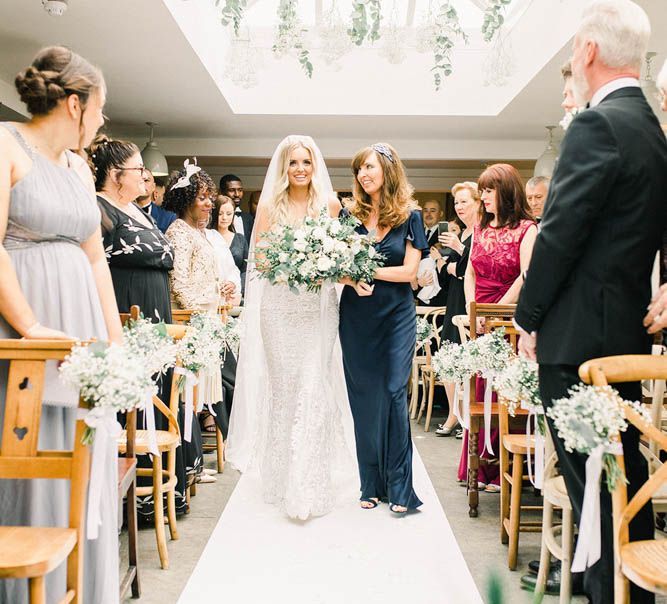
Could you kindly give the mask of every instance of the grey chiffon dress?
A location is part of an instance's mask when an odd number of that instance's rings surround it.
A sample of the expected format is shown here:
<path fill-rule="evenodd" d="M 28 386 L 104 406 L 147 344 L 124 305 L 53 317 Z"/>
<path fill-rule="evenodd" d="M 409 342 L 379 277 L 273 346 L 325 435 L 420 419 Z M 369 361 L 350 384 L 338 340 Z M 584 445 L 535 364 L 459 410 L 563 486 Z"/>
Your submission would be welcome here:
<path fill-rule="evenodd" d="M 30 148 L 12 125 L 2 124 L 19 142 L 32 161 L 32 168 L 11 190 L 7 229 L 3 244 L 10 257 L 22 291 L 40 324 L 81 339 L 107 339 L 107 331 L 90 263 L 81 246 L 99 228 L 100 214 L 96 201 L 74 169 L 58 166 Z M 97 540 L 86 540 L 84 547 L 84 603 L 117 604 L 119 600 L 118 514 L 117 505 L 117 446 L 110 441 L 101 496 L 101 524 Z M 68 522 L 69 483 L 61 480 L 0 480 L 0 525 L 66 526 Z M 73 445 L 77 403 L 64 393 L 53 371 L 46 381 L 39 439 L 40 449 L 71 449 Z M 19 604 L 28 601 L 27 580 L 0 580 L 0 604 Z M 46 576 L 47 603 L 58 601 L 65 594 L 66 562 Z M 0 426 L 4 416 L 7 374 L 7 362 L 0 363 Z M 0 316 L 0 338 L 18 338 L 19 334 Z M 74 157 L 70 154 L 70 167 Z"/>

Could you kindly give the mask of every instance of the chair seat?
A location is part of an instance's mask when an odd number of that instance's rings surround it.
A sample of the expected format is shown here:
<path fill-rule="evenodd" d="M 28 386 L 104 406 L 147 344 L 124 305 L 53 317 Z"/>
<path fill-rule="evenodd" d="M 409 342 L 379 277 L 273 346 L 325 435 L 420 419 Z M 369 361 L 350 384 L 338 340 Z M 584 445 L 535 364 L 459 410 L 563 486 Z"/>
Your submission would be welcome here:
<path fill-rule="evenodd" d="M 42 576 L 56 568 L 65 560 L 76 544 L 77 534 L 75 529 L 50 527 L 9 527 L 0 527 L 0 578 L 28 578 Z"/>
<path fill-rule="evenodd" d="M 136 474 L 136 470 L 137 466 L 136 459 L 132 458 L 124 458 L 122 457 L 118 459 L 118 488 L 119 494 L 124 495 L 132 482 Z"/>
<path fill-rule="evenodd" d="M 166 451 L 179 443 L 179 438 L 178 434 L 161 430 L 156 430 L 156 440 L 159 451 Z M 136 434 L 135 449 L 135 454 L 148 454 L 149 450 L 148 431 L 144 430 L 137 430 Z M 125 454 L 127 436 L 126 431 L 123 430 L 117 440 L 120 454 Z"/>
<path fill-rule="evenodd" d="M 550 502 L 551 504 L 564 509 L 571 509 L 571 505 L 566 487 L 562 475 L 544 480 L 543 491 L 544 498 Z"/>
<path fill-rule="evenodd" d="M 667 593 L 667 540 L 660 539 L 632 542 L 622 546 L 620 552 L 621 565 L 624 573 L 630 580 L 642 586 L 661 593 Z"/>
<path fill-rule="evenodd" d="M 505 434 L 502 438 L 502 443 L 504 448 L 511 453 L 516 454 L 527 455 L 529 448 L 531 453 L 534 454 L 535 446 L 535 439 L 532 434 L 530 438 L 530 448 L 528 447 L 526 435 L 525 433 L 521 434 Z"/>

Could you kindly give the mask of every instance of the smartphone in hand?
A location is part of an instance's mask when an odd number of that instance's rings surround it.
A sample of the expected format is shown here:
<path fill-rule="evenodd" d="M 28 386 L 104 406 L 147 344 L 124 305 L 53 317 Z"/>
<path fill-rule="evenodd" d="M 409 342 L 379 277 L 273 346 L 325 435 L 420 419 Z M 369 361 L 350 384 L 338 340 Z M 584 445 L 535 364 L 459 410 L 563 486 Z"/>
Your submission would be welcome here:
<path fill-rule="evenodd" d="M 449 232 L 449 223 L 446 221 L 439 221 L 438 224 L 438 236 Z M 444 246 L 438 244 L 438 248 L 442 256 L 448 256 L 453 252 L 452 248 Z"/>

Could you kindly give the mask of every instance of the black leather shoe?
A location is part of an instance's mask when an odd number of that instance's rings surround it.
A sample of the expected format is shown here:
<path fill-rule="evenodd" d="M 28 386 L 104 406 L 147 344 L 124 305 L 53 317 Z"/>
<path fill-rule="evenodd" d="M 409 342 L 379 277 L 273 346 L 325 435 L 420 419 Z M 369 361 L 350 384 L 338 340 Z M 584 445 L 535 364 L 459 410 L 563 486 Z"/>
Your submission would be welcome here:
<path fill-rule="evenodd" d="M 560 562 L 557 570 L 551 570 L 547 577 L 545 588 L 545 593 L 549 595 L 556 595 L 560 594 L 561 576 Z M 527 573 L 520 578 L 522 588 L 530 591 L 534 591 L 537 580 L 537 575 L 532 573 Z M 583 595 L 583 573 L 577 573 L 572 575 L 572 595 Z"/>
<path fill-rule="evenodd" d="M 533 560 L 528 563 L 528 568 L 530 573 L 537 575 L 539 571 L 540 560 Z M 554 569 L 560 571 L 561 567 L 561 560 L 551 560 L 549 569 L 551 573 Z"/>

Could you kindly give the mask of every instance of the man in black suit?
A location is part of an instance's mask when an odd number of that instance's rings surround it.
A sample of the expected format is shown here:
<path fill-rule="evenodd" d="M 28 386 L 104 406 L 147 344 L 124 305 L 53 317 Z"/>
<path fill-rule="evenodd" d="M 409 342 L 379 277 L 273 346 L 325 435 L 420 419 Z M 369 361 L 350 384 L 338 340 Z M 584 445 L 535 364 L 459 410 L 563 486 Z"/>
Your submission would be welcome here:
<path fill-rule="evenodd" d="M 235 204 L 235 208 L 234 227 L 237 233 L 243 234 L 249 244 L 254 224 L 254 217 L 250 213 L 242 211 L 240 206 L 244 195 L 244 191 L 242 181 L 238 176 L 231 174 L 227 174 L 222 177 L 220 181 L 220 193 L 232 199 Z"/>
<path fill-rule="evenodd" d="M 438 247 L 438 223 L 443 220 L 443 210 L 437 200 L 427 200 L 422 207 L 422 214 L 426 237 L 430 248 Z M 441 290 L 426 303 L 417 297 L 417 304 L 436 307 L 446 305 L 447 297 L 447 290 L 448 276 L 445 266 L 438 274 L 438 280 Z M 432 283 L 432 276 L 426 273 L 418 275 L 418 288 L 414 291 L 415 297 L 422 288 Z"/>
<path fill-rule="evenodd" d="M 650 25 L 644 10 L 629 0 L 596 0 L 584 10 L 583 21 L 574 39 L 572 67 L 577 104 L 590 107 L 577 116 L 566 131 L 541 225 L 514 320 L 522 332 L 519 347 L 522 354 L 539 362 L 540 393 L 546 409 L 554 400 L 566 396 L 569 388 L 578 382 L 578 365 L 589 359 L 606 355 L 651 353 L 651 340 L 641 323 L 650 299 L 650 278 L 652 265 L 667 223 L 667 141 L 638 84 L 640 70 L 650 35 Z M 605 486 L 601 495 L 602 553 L 600 560 L 584 572 L 584 590 L 594 603 L 607 604 L 613 601 L 613 545 L 611 502 Z M 581 516 L 585 479 L 585 456 L 567 452 L 548 419 L 577 524 Z M 622 435 L 630 497 L 647 478 L 647 463 L 639 451 L 639 432 L 631 427 Z M 653 518 L 650 503 L 637 515 L 630 527 L 630 540 L 653 539 Z M 639 383 L 618 385 L 619 393 L 628 400 L 642 400 Z M 654 602 L 654 596 L 632 585 L 632 603 Z"/>

